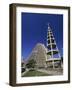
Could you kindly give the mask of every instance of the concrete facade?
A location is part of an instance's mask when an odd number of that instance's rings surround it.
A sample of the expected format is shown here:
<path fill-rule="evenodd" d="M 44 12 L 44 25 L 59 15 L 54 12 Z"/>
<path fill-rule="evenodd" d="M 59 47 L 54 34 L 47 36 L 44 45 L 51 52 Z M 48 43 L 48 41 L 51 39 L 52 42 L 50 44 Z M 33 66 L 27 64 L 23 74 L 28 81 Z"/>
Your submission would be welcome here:
<path fill-rule="evenodd" d="M 37 62 L 36 63 L 37 68 L 46 68 L 47 66 L 46 62 L 47 58 L 47 49 L 44 44 L 38 43 L 32 51 L 29 57 L 29 60 L 33 59 Z"/>

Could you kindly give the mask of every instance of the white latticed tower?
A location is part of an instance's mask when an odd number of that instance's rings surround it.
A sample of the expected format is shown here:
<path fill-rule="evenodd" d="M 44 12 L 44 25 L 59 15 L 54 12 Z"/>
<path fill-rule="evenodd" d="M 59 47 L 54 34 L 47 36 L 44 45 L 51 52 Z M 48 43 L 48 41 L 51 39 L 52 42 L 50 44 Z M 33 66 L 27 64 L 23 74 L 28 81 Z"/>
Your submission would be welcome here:
<path fill-rule="evenodd" d="M 61 66 L 61 56 L 57 46 L 56 43 L 55 39 L 53 35 L 52 30 L 49 24 L 48 25 L 47 38 L 47 43 L 46 41 L 47 48 L 48 50 L 47 55 L 50 55 L 50 59 L 49 57 L 47 61 L 48 66 L 50 66 L 54 68 L 60 66 Z"/>

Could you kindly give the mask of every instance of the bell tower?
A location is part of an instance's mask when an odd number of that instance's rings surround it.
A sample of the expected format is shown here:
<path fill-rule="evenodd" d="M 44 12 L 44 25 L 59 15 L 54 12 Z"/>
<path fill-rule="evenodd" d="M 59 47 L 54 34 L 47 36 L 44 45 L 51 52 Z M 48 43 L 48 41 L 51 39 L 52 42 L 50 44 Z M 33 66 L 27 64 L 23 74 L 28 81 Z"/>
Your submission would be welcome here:
<path fill-rule="evenodd" d="M 53 34 L 52 29 L 50 26 L 50 24 L 48 24 L 47 37 L 46 45 L 47 47 L 48 52 L 47 50 L 47 55 L 49 55 L 52 57 L 48 58 L 47 62 L 51 65 L 48 65 L 54 68 L 53 69 L 56 67 L 62 66 L 61 65 L 61 56 L 58 48 Z"/>

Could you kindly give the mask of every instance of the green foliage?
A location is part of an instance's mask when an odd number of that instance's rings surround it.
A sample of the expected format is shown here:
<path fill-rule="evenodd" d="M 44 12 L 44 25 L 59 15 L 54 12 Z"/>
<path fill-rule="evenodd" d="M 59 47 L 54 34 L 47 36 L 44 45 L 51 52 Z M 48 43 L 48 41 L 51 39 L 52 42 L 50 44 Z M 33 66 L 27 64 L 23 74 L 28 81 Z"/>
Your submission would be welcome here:
<path fill-rule="evenodd" d="M 61 60 L 63 64 L 63 57 L 61 57 Z"/>
<path fill-rule="evenodd" d="M 26 65 L 27 68 L 35 68 L 36 64 L 36 62 L 33 58 L 32 60 L 29 60 L 29 61 Z"/>

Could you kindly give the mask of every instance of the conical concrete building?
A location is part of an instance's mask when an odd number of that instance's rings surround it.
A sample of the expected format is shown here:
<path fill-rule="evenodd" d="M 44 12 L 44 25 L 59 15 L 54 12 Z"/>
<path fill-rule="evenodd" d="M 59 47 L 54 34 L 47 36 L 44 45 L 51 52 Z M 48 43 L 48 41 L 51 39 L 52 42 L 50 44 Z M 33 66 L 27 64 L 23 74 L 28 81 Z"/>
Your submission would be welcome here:
<path fill-rule="evenodd" d="M 28 60 L 34 59 L 36 62 L 36 67 L 39 68 L 46 68 L 47 67 L 46 63 L 47 57 L 47 49 L 44 44 L 40 43 L 36 44 L 36 45 L 32 51 L 28 58 Z"/>
<path fill-rule="evenodd" d="M 49 67 L 53 67 L 54 68 L 60 66 L 61 62 L 61 58 L 60 53 L 57 46 L 55 39 L 53 35 L 52 29 L 51 28 L 49 24 L 48 25 L 47 38 L 47 43 L 46 41 L 48 52 L 47 50 L 47 55 L 50 55 L 51 57 L 47 59 L 47 66 Z"/>

